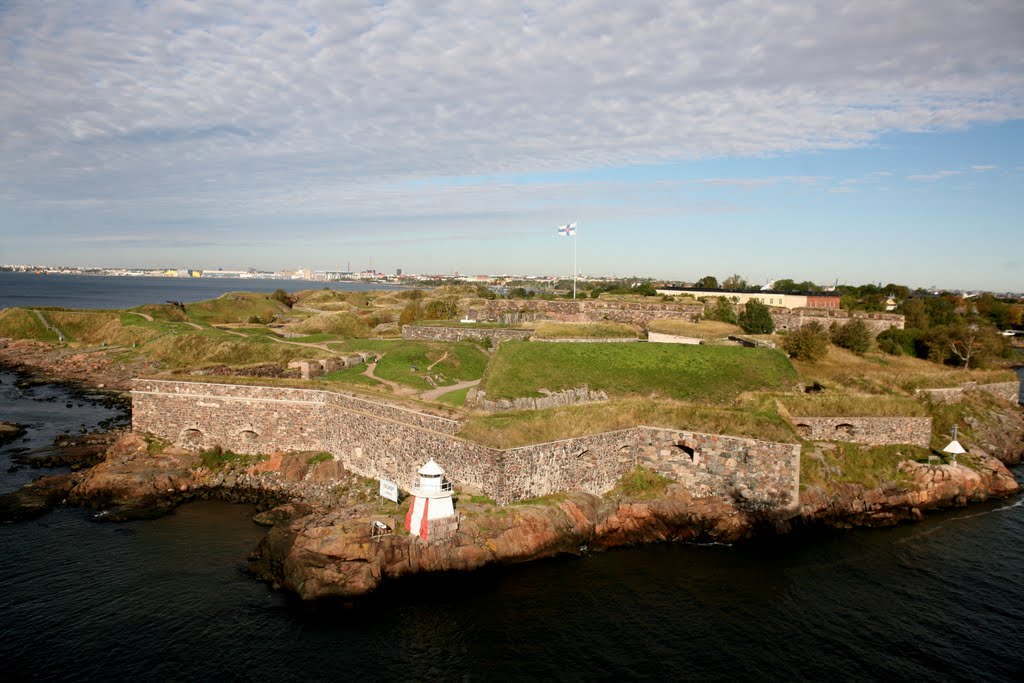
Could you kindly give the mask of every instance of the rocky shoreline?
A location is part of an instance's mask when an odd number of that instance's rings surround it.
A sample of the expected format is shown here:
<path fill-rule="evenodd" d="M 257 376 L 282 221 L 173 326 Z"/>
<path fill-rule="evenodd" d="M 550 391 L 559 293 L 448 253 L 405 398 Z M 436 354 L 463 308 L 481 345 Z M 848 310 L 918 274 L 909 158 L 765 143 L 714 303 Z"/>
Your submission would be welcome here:
<path fill-rule="evenodd" d="M 484 567 L 652 542 L 685 541 L 726 543 L 820 527 L 886 526 L 922 518 L 927 512 L 1019 493 L 1021 487 L 1003 463 L 987 455 L 977 455 L 981 466 L 974 470 L 963 465 L 927 465 L 907 461 L 900 466 L 909 483 L 886 490 L 847 485 L 830 490 L 804 489 L 799 510 L 782 517 L 743 509 L 736 501 L 713 497 L 696 499 L 678 485 L 669 485 L 658 497 L 644 500 L 612 495 L 600 497 L 578 492 L 554 496 L 538 503 L 502 506 L 464 500 L 456 504 L 461 518 L 458 534 L 449 541 L 427 544 L 401 530 L 402 511 L 381 505 L 368 481 L 346 472 L 333 460 L 321 462 L 310 454 L 279 453 L 259 464 L 230 463 L 215 472 L 204 465 L 199 454 L 172 447 L 156 451 L 139 434 L 122 433 L 106 450 L 104 460 L 87 471 L 44 477 L 0 499 L 0 520 L 23 520 L 63 503 L 97 509 L 97 520 L 116 521 L 162 516 L 188 500 L 212 498 L 256 504 L 261 511 L 255 520 L 271 527 L 250 558 L 253 574 L 306 600 L 326 598 L 354 599 L 371 593 L 384 582 L 419 573 L 474 570 Z M 396 532 L 372 539 L 372 521 L 383 521 Z"/>
<path fill-rule="evenodd" d="M 456 503 L 461 525 L 454 539 L 429 545 L 403 531 L 404 510 L 378 501 L 374 483 L 344 471 L 337 462 L 310 454 L 278 453 L 254 465 L 241 460 L 204 464 L 201 454 L 148 442 L 139 434 L 125 432 L 62 438 L 37 466 L 80 464 L 79 471 L 39 478 L 15 492 L 0 497 L 0 521 L 11 522 L 37 516 L 58 505 L 71 504 L 95 509 L 98 522 L 157 517 L 190 500 L 212 498 L 258 505 L 257 522 L 271 527 L 251 557 L 250 567 L 256 576 L 305 600 L 328 598 L 352 599 L 372 593 L 384 582 L 419 573 L 460 571 L 652 542 L 679 541 L 732 543 L 759 536 L 785 534 L 809 529 L 891 525 L 920 519 L 928 512 L 1017 494 L 1021 487 L 1004 463 L 1017 465 L 1024 450 L 1024 418 L 1017 408 L 989 416 L 973 427 L 977 443 L 971 445 L 974 468 L 959 464 L 928 465 L 907 460 L 899 465 L 900 481 L 875 489 L 849 484 L 802 488 L 800 508 L 781 516 L 743 508 L 742 501 L 716 497 L 695 498 L 681 486 L 669 485 L 654 498 L 639 499 L 613 493 L 600 497 L 578 492 L 552 496 L 534 503 L 500 506 L 463 498 Z M 87 378 L 63 374 L 66 368 L 41 370 L 49 355 L 28 342 L 29 349 L 16 345 L 23 361 L 16 369 L 36 371 L 33 381 L 63 381 L 83 388 Z M 373 539 L 371 524 L 381 520 L 395 532 Z M 104 375 L 101 384 L 117 389 L 118 378 Z M 10 344 L 0 351 L 0 361 L 10 361 Z"/>

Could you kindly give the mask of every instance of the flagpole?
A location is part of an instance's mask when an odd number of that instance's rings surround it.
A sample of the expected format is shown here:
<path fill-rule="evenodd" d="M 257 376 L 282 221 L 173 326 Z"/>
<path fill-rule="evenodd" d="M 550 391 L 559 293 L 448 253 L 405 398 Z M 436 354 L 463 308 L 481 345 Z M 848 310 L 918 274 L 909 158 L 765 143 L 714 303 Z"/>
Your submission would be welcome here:
<path fill-rule="evenodd" d="M 574 251 L 573 264 L 573 298 L 575 301 L 577 294 L 577 242 L 578 236 L 574 231 L 573 238 Z"/>

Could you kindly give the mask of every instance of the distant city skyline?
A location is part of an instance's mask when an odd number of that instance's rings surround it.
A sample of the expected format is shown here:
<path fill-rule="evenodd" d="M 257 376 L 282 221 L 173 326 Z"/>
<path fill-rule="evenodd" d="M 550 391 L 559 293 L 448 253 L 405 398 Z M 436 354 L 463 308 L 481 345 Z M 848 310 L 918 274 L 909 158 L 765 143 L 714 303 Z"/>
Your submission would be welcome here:
<path fill-rule="evenodd" d="M 738 273 L 754 284 L 780 278 L 998 291 L 1024 291 L 1024 3 L 1001 0 L 906 0 L 894 3 L 771 2 L 757 8 L 741 3 L 586 1 L 535 8 L 516 2 L 429 7 L 384 0 L 365 3 L 17 3 L 0 9 L 0 71 L 6 90 L 0 106 L 0 262 L 143 268 L 255 269 L 309 268 L 451 273 L 571 274 L 574 238 L 581 273 L 686 281 Z M 559 237 L 555 226 L 577 221 L 577 238 Z"/>

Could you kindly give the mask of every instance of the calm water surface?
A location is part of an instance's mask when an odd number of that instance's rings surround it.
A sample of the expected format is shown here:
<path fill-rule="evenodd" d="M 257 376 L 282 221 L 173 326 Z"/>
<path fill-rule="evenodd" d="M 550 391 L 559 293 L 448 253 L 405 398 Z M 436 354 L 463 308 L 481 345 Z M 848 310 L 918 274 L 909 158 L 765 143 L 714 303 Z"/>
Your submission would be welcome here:
<path fill-rule="evenodd" d="M 804 535 L 735 546 L 660 545 L 548 561 L 463 575 L 418 578 L 388 585 L 380 596 L 353 609 L 330 603 L 302 605 L 245 574 L 246 559 L 265 531 L 250 522 L 251 508 L 211 502 L 190 504 L 161 520 L 115 524 L 95 522 L 90 511 L 63 507 L 35 521 L 0 526 L 0 669 L 4 680 L 279 680 L 283 681 L 392 680 L 858 680 L 1019 680 L 1024 667 L 1020 628 L 1024 621 L 1024 509 L 1019 498 L 931 516 L 922 523 L 891 529 Z M 18 390 L 12 375 L 0 373 L 0 416 L 30 425 L 25 438 L 0 448 L 0 491 L 9 491 L 38 473 L 30 470 L 7 471 L 13 449 L 41 447 L 59 433 L 89 428 L 115 413 L 57 385 Z M 112 306 L 129 305 L 108 294 Z"/>
<path fill-rule="evenodd" d="M 153 303 L 163 303 L 168 300 L 192 302 L 214 298 L 230 291 L 272 292 L 279 288 L 292 292 L 307 289 L 329 288 L 350 291 L 393 289 L 401 288 L 392 285 L 351 282 L 319 282 L 300 280 L 134 277 L 67 275 L 38 275 L 27 273 L 0 272 L 0 309 L 8 307 L 52 306 L 93 309 L 128 308 Z"/>

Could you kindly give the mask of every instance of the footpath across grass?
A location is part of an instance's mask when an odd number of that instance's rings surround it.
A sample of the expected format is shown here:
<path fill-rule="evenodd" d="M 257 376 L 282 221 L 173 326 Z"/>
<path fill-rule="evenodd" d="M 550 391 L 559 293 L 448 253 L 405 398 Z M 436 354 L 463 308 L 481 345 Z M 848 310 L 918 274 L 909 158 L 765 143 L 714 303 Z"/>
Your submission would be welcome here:
<path fill-rule="evenodd" d="M 498 349 L 484 378 L 482 387 L 490 399 L 539 396 L 541 389 L 557 391 L 585 386 L 619 397 L 637 396 L 714 403 L 730 402 L 745 391 L 786 389 L 796 381 L 796 374 L 786 356 L 779 351 L 736 347 L 670 345 L 641 343 L 581 343 L 505 342 Z"/>

